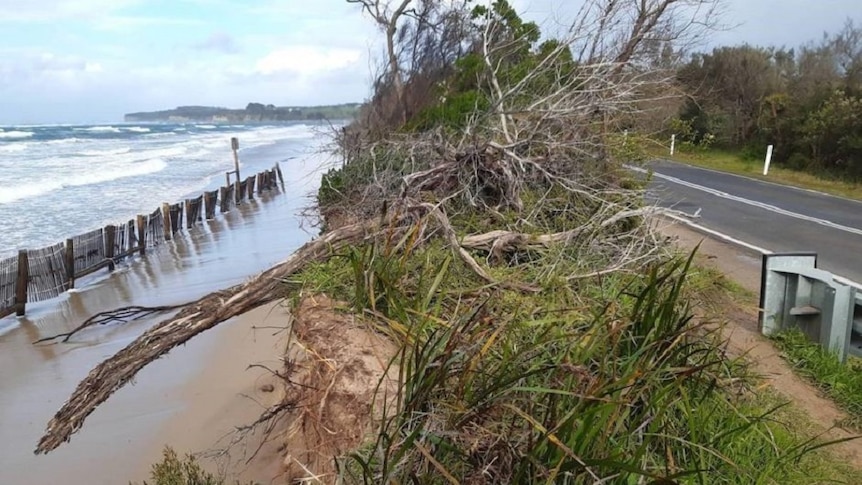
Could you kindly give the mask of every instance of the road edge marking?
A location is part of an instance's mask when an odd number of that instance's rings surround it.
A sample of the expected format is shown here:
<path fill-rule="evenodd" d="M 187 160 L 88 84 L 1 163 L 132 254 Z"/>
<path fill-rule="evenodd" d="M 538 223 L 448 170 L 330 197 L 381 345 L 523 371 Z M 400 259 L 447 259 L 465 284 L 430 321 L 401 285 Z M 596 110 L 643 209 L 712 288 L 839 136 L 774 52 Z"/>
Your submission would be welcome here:
<path fill-rule="evenodd" d="M 691 168 L 740 178 L 756 182 L 782 187 L 815 194 L 827 197 L 834 198 L 859 204 L 862 204 L 862 200 L 854 199 L 825 192 L 819 190 L 806 188 L 793 185 L 776 182 L 724 171 L 703 167 L 688 163 L 662 158 L 657 158 L 656 161 L 671 163 L 680 165 Z"/>
<path fill-rule="evenodd" d="M 774 252 L 709 228 L 691 221 L 685 218 L 665 211 L 661 211 L 662 216 L 684 224 L 708 235 L 719 239 L 765 255 L 774 254 Z M 857 291 L 862 292 L 862 284 L 836 274 L 829 272 L 833 275 L 833 280 L 846 285 L 854 287 Z"/>

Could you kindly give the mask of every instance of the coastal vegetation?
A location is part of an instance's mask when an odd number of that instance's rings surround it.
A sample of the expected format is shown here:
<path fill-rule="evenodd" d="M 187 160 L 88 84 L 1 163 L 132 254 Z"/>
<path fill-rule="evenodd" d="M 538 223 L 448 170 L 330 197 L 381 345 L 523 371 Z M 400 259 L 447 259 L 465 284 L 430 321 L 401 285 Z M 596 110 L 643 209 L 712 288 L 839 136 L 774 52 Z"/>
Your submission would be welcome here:
<path fill-rule="evenodd" d="M 709 52 L 696 53 L 686 62 L 675 66 L 675 75 L 679 88 L 688 96 L 680 104 L 678 117 L 670 124 L 664 135 L 675 133 L 682 143 L 701 148 L 729 150 L 748 160 L 763 160 L 766 145 L 775 145 L 774 162 L 779 167 L 814 174 L 824 178 L 859 182 L 862 178 L 862 50 L 862 29 L 849 20 L 840 31 L 824 34 L 823 39 L 796 47 L 739 45 L 717 47 Z"/>
<path fill-rule="evenodd" d="M 744 359 L 728 357 L 714 311 L 693 317 L 717 297 L 729 304 L 728 291 L 715 292 L 716 278 L 693 278 L 692 257 L 675 253 L 653 232 L 650 209 L 642 205 L 642 182 L 620 170 L 621 163 L 644 159 L 652 149 L 650 138 L 674 110 L 664 91 L 675 87 L 674 41 L 699 32 L 640 31 L 645 26 L 691 25 L 671 2 L 648 2 L 649 8 L 632 10 L 611 1 L 607 10 L 584 10 L 585 19 L 566 38 L 546 39 L 535 24 L 522 21 L 506 1 L 454 12 L 425 7 L 407 14 L 374 1 L 356 0 L 387 34 L 387 51 L 374 96 L 339 141 L 348 160 L 325 176 L 317 198 L 326 230 L 379 216 L 386 232 L 303 269 L 298 282 L 306 293 L 327 293 L 399 344 L 399 387 L 393 404 L 384 406 L 365 446 L 336 458 L 339 479 L 347 483 L 799 483 L 859 480 L 859 474 L 818 450 L 823 445 L 779 394 L 756 389 Z M 467 43 L 448 44 L 452 31 L 469 32 Z M 706 9 L 712 2 L 687 2 Z M 392 32 L 407 30 L 399 42 Z M 622 23 L 632 31 L 615 31 Z"/>
<path fill-rule="evenodd" d="M 351 103 L 336 105 L 279 107 L 252 102 L 243 109 L 234 109 L 219 107 L 197 106 L 181 106 L 173 109 L 151 112 L 140 112 L 124 114 L 124 122 L 195 122 L 218 123 L 247 123 L 281 121 L 326 120 L 349 120 L 355 116 L 359 107 L 359 103 Z"/>
<path fill-rule="evenodd" d="M 478 6 L 470 2 L 351 0 L 380 26 L 386 46 L 372 96 L 349 126 L 334 135 L 343 161 L 323 176 L 316 201 L 323 233 L 284 261 L 253 280 L 190 303 L 95 368 L 53 419 L 36 452 L 51 452 L 81 427 L 87 416 L 145 365 L 203 331 L 263 303 L 285 298 L 295 311 L 294 336 L 306 359 L 287 353 L 284 368 L 274 373 L 285 381 L 285 402 L 267 409 L 255 425 L 286 416 L 289 424 L 280 431 L 292 463 L 284 481 L 338 483 L 804 484 L 833 481 L 858 484 L 862 475 L 823 450 L 829 443 L 775 391 L 764 390 L 742 357 L 730 355 L 722 336 L 721 311 L 733 302 L 713 275 L 693 266 L 694 254 L 679 254 L 655 228 L 656 209 L 643 203 L 644 182 L 622 167 L 646 159 L 665 123 L 676 114 L 675 75 L 680 47 L 706 34 L 719 0 L 587 1 L 571 27 L 550 34 L 523 20 L 506 0 Z M 382 337 L 395 348 L 389 355 L 381 345 L 347 361 L 332 344 L 337 334 L 358 329 Z M 346 416 L 352 418 L 351 440 L 307 450 L 289 449 L 299 435 L 305 443 L 335 441 Z M 374 362 L 385 370 L 361 394 L 343 392 L 344 382 L 367 382 Z M 308 300 L 331 301 L 328 323 L 321 312 L 301 318 Z M 307 329 L 330 326 L 329 338 Z"/>

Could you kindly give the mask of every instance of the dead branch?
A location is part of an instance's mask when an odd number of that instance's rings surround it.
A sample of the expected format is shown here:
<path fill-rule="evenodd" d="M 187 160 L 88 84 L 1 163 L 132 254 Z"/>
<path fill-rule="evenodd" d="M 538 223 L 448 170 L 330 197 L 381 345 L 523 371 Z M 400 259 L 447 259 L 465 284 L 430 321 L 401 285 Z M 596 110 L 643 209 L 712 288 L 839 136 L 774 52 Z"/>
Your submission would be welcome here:
<path fill-rule="evenodd" d="M 613 216 L 596 224 L 587 224 L 571 230 L 549 234 L 537 235 L 498 230 L 482 234 L 465 237 L 460 243 L 461 247 L 473 249 L 483 249 L 489 251 L 496 257 L 501 256 L 504 252 L 516 249 L 546 248 L 554 244 L 566 243 L 591 230 L 602 229 L 626 219 L 644 216 L 654 213 L 658 210 L 652 206 L 638 209 L 626 210 L 619 212 Z"/>
<path fill-rule="evenodd" d="M 126 323 L 144 318 L 150 316 L 178 310 L 194 303 L 193 302 L 176 305 L 148 307 L 138 306 L 130 306 L 96 314 L 71 331 L 39 339 L 32 343 L 35 344 L 51 341 L 59 338 L 63 338 L 62 342 L 68 342 L 71 337 L 80 331 L 88 327 L 96 325 L 105 325 L 111 323 Z"/>
<path fill-rule="evenodd" d="M 499 282 L 490 275 L 479 264 L 464 248 L 459 242 L 455 231 L 445 214 L 437 207 L 430 204 L 423 204 L 424 207 L 428 209 L 429 213 L 436 218 L 441 226 L 447 241 L 451 247 L 465 263 L 469 267 L 479 276 L 490 283 L 524 292 L 533 293 L 540 291 L 540 288 L 522 283 L 514 282 Z"/>

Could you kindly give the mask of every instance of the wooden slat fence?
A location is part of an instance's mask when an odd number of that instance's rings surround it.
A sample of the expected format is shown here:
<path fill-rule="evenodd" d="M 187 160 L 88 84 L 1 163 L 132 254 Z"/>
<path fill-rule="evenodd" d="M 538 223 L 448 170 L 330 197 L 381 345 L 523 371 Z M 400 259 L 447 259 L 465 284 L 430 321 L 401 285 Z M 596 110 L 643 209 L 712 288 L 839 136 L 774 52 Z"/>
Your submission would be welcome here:
<path fill-rule="evenodd" d="M 218 201 L 218 190 L 213 191 L 204 193 L 204 197 L 205 215 L 206 220 L 210 220 L 214 219 Z"/>
<path fill-rule="evenodd" d="M 105 258 L 104 245 L 104 233 L 103 229 L 98 229 L 81 235 L 73 237 L 74 269 L 75 274 L 81 274 L 92 268 L 102 264 Z"/>
<path fill-rule="evenodd" d="M 239 187 L 239 200 L 241 201 L 246 199 L 247 189 L 246 181 L 244 180 L 237 184 Z"/>
<path fill-rule="evenodd" d="M 203 195 L 196 198 L 186 200 L 186 227 L 190 228 L 201 220 L 203 205 Z"/>
<path fill-rule="evenodd" d="M 256 177 L 254 176 L 250 176 L 246 178 L 245 183 L 248 194 L 248 197 L 250 200 L 254 198 L 255 184 Z"/>
<path fill-rule="evenodd" d="M 146 248 L 157 246 L 183 228 L 182 219 L 185 211 L 187 229 L 204 219 L 211 220 L 215 218 L 217 207 L 223 213 L 236 206 L 238 202 L 247 198 L 252 199 L 263 191 L 278 190 L 278 182 L 284 183 L 280 168 L 277 164 L 274 168 L 229 184 L 216 191 L 206 192 L 198 197 L 173 205 L 165 204 L 148 215 L 139 215 L 136 220 L 130 220 L 118 225 L 111 225 L 69 238 L 63 243 L 36 250 L 21 250 L 18 256 L 0 260 L 0 318 L 13 312 L 23 315 L 26 302 L 37 302 L 57 297 L 74 285 L 75 279 L 105 267 L 113 269 L 115 261 L 136 253 L 145 254 Z M 168 227 L 165 217 L 171 217 Z"/>
<path fill-rule="evenodd" d="M 230 186 L 223 187 L 220 192 L 222 193 L 220 211 L 225 213 L 235 206 L 235 185 L 228 185 Z"/>
<path fill-rule="evenodd" d="M 16 256 L 0 260 L 0 315 L 5 315 L 13 310 L 15 303 L 16 280 L 18 269 L 18 257 Z"/>
<path fill-rule="evenodd" d="M 183 204 L 178 203 L 170 206 L 171 232 L 173 234 L 177 233 L 182 227 L 183 208 Z"/>
<path fill-rule="evenodd" d="M 65 247 L 62 242 L 49 247 L 28 251 L 29 271 L 29 278 L 27 290 L 27 302 L 38 302 L 57 297 L 70 288 L 65 265 Z"/>
<path fill-rule="evenodd" d="M 164 223 L 161 209 L 157 209 L 147 217 L 146 243 L 147 247 L 159 245 L 164 239 Z"/>

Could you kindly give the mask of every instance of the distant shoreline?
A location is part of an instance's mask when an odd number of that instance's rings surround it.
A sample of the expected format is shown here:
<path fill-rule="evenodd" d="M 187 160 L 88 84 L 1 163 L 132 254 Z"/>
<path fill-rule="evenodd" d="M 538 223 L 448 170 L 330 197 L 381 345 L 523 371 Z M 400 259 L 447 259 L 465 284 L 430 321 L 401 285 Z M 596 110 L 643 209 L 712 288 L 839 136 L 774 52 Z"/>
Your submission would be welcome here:
<path fill-rule="evenodd" d="M 181 123 L 192 122 L 215 123 L 246 123 L 280 121 L 295 121 L 337 119 L 351 119 L 355 117 L 361 105 L 360 103 L 350 103 L 334 105 L 312 106 L 295 106 L 279 107 L 257 103 L 250 103 L 243 109 L 234 109 L 221 107 L 199 106 L 182 106 L 172 109 L 157 111 L 128 113 L 124 115 L 123 122 L 166 122 Z"/>

